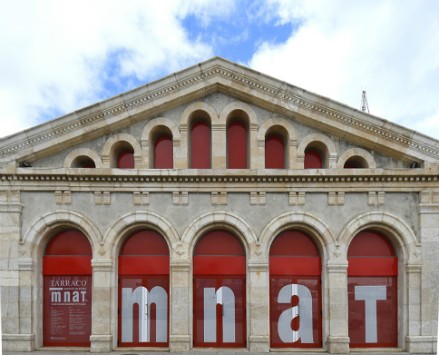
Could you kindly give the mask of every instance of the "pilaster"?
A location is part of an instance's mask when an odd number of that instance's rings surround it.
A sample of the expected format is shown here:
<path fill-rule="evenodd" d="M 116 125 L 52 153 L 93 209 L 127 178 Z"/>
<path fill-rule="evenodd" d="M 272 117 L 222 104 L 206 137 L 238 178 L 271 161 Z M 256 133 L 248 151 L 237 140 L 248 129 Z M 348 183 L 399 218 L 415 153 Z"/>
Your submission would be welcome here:
<path fill-rule="evenodd" d="M 30 271 L 23 269 L 19 261 L 19 255 L 18 250 L 21 232 L 21 223 L 23 206 L 21 203 L 21 198 L 20 191 L 10 190 L 5 191 L 0 191 L 0 276 L 2 335 L 3 347 L 3 351 L 32 351 L 35 347 L 35 337 L 32 333 L 31 318 L 32 320 L 32 285 L 31 278 L 27 277 L 28 284 L 21 283 L 21 275 L 25 279 L 24 275 Z M 23 301 L 23 307 L 19 302 Z M 22 290 L 20 286 L 25 286 Z M 25 274 L 20 275 L 21 271 Z"/>
<path fill-rule="evenodd" d="M 327 266 L 328 278 L 328 307 L 329 333 L 327 341 L 329 352 L 343 354 L 349 353 L 349 342 L 348 319 L 348 304 L 347 281 L 347 269 L 348 265 L 347 261 L 328 262 Z"/>
<path fill-rule="evenodd" d="M 112 279 L 114 270 L 113 269 L 113 260 L 109 259 L 93 259 L 92 262 L 93 273 L 92 312 L 92 330 L 90 352 L 110 352 L 112 349 L 112 330 L 111 326 L 112 312 Z"/>
<path fill-rule="evenodd" d="M 421 292 L 420 305 L 421 305 L 420 326 L 420 336 L 409 335 L 407 339 L 407 349 L 412 352 L 417 352 L 434 353 L 437 341 L 438 325 L 438 321 L 437 317 L 438 313 L 439 286 L 439 264 L 437 260 L 439 253 L 439 190 L 425 190 L 420 193 L 419 216 L 419 240 L 421 248 L 422 267 L 420 288 Z"/>
<path fill-rule="evenodd" d="M 248 289 L 249 295 L 247 312 L 248 316 L 247 318 L 250 323 L 247 328 L 249 331 L 249 352 L 269 352 L 270 347 L 269 328 L 269 321 L 270 317 L 269 310 L 269 289 L 267 286 L 269 283 L 269 269 L 267 263 L 253 263 L 249 262 L 249 272 Z"/>
<path fill-rule="evenodd" d="M 191 326 L 192 322 L 191 311 L 192 307 L 191 286 L 191 282 L 190 261 L 180 261 L 178 262 L 171 262 L 170 271 L 170 333 L 169 346 L 171 352 L 176 352 L 189 351 L 191 347 Z"/>

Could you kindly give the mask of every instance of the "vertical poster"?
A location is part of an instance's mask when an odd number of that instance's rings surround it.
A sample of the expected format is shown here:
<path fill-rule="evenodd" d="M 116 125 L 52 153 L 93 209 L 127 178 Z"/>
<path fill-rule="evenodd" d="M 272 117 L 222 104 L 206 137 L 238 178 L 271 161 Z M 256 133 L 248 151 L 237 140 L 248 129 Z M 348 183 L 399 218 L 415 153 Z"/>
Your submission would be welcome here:
<path fill-rule="evenodd" d="M 91 324 L 91 276 L 79 275 L 73 275 L 63 276 L 58 275 L 54 276 L 44 276 L 44 344 L 51 346 L 90 346 Z"/>

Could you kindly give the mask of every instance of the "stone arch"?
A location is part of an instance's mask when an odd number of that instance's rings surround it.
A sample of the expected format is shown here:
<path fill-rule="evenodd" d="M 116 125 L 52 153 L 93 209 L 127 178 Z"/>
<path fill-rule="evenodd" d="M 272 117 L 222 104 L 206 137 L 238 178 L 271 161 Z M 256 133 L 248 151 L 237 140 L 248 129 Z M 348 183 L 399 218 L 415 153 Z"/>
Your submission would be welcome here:
<path fill-rule="evenodd" d="M 265 139 L 266 134 L 269 130 L 271 128 L 275 126 L 279 126 L 281 127 L 287 132 L 288 136 L 289 144 L 296 144 L 297 142 L 297 136 L 293 126 L 292 126 L 290 122 L 282 118 L 278 117 L 268 118 L 259 128 L 258 133 L 258 141 L 264 141 Z"/>
<path fill-rule="evenodd" d="M 248 223 L 238 216 L 225 211 L 218 211 L 216 212 L 203 214 L 194 220 L 188 227 L 183 234 L 181 239 L 182 245 L 185 249 L 186 258 L 192 258 L 192 254 L 195 246 L 200 237 L 206 232 L 212 229 L 218 228 L 222 228 L 234 233 L 242 242 L 246 251 L 247 258 L 250 258 L 252 253 L 252 247 L 256 244 L 257 240 L 256 235 Z"/>
<path fill-rule="evenodd" d="M 238 110 L 245 112 L 248 117 L 249 121 L 249 129 L 252 130 L 252 127 L 257 127 L 258 123 L 257 121 L 257 117 L 255 111 L 248 105 L 242 102 L 233 102 L 229 104 L 225 107 L 222 110 L 219 117 L 219 120 L 222 125 L 226 126 L 228 117 L 233 111 Z"/>
<path fill-rule="evenodd" d="M 102 161 L 98 154 L 93 150 L 92 149 L 84 148 L 79 148 L 70 152 L 66 157 L 64 161 L 64 168 L 71 168 L 72 164 L 75 159 L 76 158 L 80 156 L 86 156 L 93 160 L 97 169 L 102 167 Z"/>
<path fill-rule="evenodd" d="M 152 168 L 152 158 L 153 146 L 152 142 L 156 133 L 161 130 L 165 129 L 170 131 L 172 136 L 172 142 L 174 157 L 174 168 L 178 166 L 176 161 L 178 154 L 176 148 L 180 146 L 181 141 L 181 137 L 180 132 L 178 128 L 174 122 L 164 117 L 157 117 L 148 122 L 142 131 L 141 142 L 142 147 L 143 155 L 146 161 L 145 166 L 147 168 Z"/>
<path fill-rule="evenodd" d="M 280 128 L 281 134 L 285 132 L 287 136 L 287 139 L 285 147 L 286 158 L 286 162 L 285 168 L 296 168 L 296 158 L 297 140 L 297 136 L 294 128 L 290 122 L 282 118 L 278 117 L 273 117 L 269 118 L 259 127 L 257 140 L 258 152 L 262 161 L 265 159 L 266 152 L 265 149 L 265 142 L 267 133 L 273 128 L 274 129 Z"/>
<path fill-rule="evenodd" d="M 372 155 L 367 151 L 363 149 L 359 148 L 351 148 L 346 151 L 342 154 L 340 156 L 337 162 L 337 168 L 343 168 L 347 160 L 352 157 L 357 156 L 361 157 L 362 158 L 367 162 L 368 168 L 372 169 L 376 168 L 376 164 L 374 159 Z"/>
<path fill-rule="evenodd" d="M 151 139 L 151 135 L 155 130 L 157 128 L 161 126 L 165 127 L 171 131 L 173 139 L 175 146 L 175 143 L 180 141 L 180 134 L 178 129 L 174 122 L 164 117 L 157 117 L 148 122 L 145 126 L 142 132 L 141 139 L 142 145 L 149 145 L 150 139 Z"/>
<path fill-rule="evenodd" d="M 335 145 L 333 141 L 327 136 L 323 134 L 317 133 L 313 133 L 304 137 L 300 142 L 297 149 L 297 153 L 298 167 L 303 169 L 304 165 L 305 150 L 309 144 L 314 142 L 318 142 L 322 144 L 327 148 L 329 156 L 328 157 L 328 168 L 334 168 L 336 163 L 337 153 Z"/>
<path fill-rule="evenodd" d="M 212 125 L 213 124 L 218 120 L 218 115 L 214 108 L 210 105 L 204 102 L 195 102 L 186 107 L 182 114 L 181 115 L 180 123 L 180 127 L 188 127 L 189 121 L 189 119 L 194 112 L 198 111 L 202 111 L 206 113 L 210 117 Z"/>
<path fill-rule="evenodd" d="M 283 231 L 294 227 L 298 227 L 312 235 L 317 243 L 319 247 L 322 259 L 323 261 L 328 252 L 328 246 L 336 244 L 336 240 L 328 226 L 324 223 L 322 219 L 305 212 L 288 212 L 277 217 L 270 222 L 262 231 L 259 239 L 259 243 L 261 247 L 262 257 L 267 260 L 271 244 L 278 234 Z"/>
<path fill-rule="evenodd" d="M 376 211 L 374 212 L 368 212 L 358 215 L 346 224 L 342 230 L 338 238 L 339 244 L 345 246 L 346 257 L 347 259 L 347 251 L 351 241 L 363 229 L 374 228 L 383 232 L 393 243 L 396 249 L 400 249 L 402 255 L 399 255 L 399 257 L 409 263 L 415 263 L 418 256 L 420 244 L 415 234 L 409 226 L 401 219 L 388 213 Z"/>
<path fill-rule="evenodd" d="M 135 168 L 138 168 L 142 163 L 142 158 L 141 147 L 138 141 L 131 135 L 124 133 L 120 133 L 112 136 L 107 140 L 103 148 L 102 154 L 103 168 L 110 168 L 110 163 L 112 151 L 117 144 L 121 142 L 126 142 L 130 144 L 134 151 Z"/>
<path fill-rule="evenodd" d="M 21 243 L 29 245 L 26 249 L 30 257 L 36 260 L 38 259 L 42 252 L 43 247 L 45 244 L 44 242 L 48 240 L 55 231 L 64 227 L 71 227 L 79 230 L 88 238 L 93 252 L 93 257 L 96 257 L 98 251 L 98 247 L 101 243 L 102 239 L 101 234 L 98 229 L 90 219 L 80 213 L 71 211 L 57 211 L 44 215 L 34 222 L 26 232 Z"/>
<path fill-rule="evenodd" d="M 169 221 L 160 215 L 146 211 L 138 211 L 123 215 L 111 226 L 107 229 L 103 240 L 110 245 L 110 255 L 112 256 L 117 255 L 118 250 L 125 239 L 126 235 L 142 226 L 152 228 L 161 234 L 167 243 L 170 251 L 170 255 L 172 259 L 172 251 L 174 247 L 178 245 L 179 240 L 177 231 Z"/>

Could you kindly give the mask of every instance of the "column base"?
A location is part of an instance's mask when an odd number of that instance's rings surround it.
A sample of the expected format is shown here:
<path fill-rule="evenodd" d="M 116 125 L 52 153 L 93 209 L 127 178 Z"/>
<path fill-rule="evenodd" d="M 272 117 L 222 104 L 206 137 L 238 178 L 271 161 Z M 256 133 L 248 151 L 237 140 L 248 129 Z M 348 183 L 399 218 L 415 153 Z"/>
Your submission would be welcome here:
<path fill-rule="evenodd" d="M 328 347 L 328 351 L 329 353 L 342 354 L 348 354 L 350 351 L 349 346 L 350 342 L 350 338 L 346 337 L 328 336 L 328 342 L 327 340 Z"/>
<path fill-rule="evenodd" d="M 255 336 L 250 335 L 249 340 L 249 351 L 253 353 L 253 352 L 260 353 L 269 352 L 270 350 L 270 346 L 269 337 L 267 336 Z"/>
<path fill-rule="evenodd" d="M 27 352 L 35 350 L 35 338 L 34 334 L 2 334 L 2 345 L 3 351 L 17 351 Z"/>
<path fill-rule="evenodd" d="M 406 350 L 410 353 L 436 354 L 437 348 L 437 336 L 406 336 Z"/>
<path fill-rule="evenodd" d="M 190 350 L 191 348 L 191 339 L 190 335 L 171 335 L 170 337 L 169 348 L 170 352 L 185 352 Z"/>
<path fill-rule="evenodd" d="M 90 352 L 94 353 L 107 352 L 111 352 L 113 347 L 112 344 L 112 335 L 91 335 L 90 338 L 91 345 L 90 346 Z"/>

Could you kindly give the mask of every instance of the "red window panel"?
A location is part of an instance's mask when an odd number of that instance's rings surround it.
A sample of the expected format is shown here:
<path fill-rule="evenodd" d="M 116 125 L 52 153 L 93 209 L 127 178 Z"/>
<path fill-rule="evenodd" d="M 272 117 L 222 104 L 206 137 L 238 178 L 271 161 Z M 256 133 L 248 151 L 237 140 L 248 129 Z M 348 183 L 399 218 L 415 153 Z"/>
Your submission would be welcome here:
<path fill-rule="evenodd" d="M 227 128 L 227 167 L 230 169 L 244 169 L 248 168 L 248 133 L 247 127 L 244 122 L 238 120 L 234 120 L 230 122 Z"/>
<path fill-rule="evenodd" d="M 198 256 L 205 255 L 240 255 L 245 256 L 245 252 L 243 247 L 241 243 L 238 238 L 229 232 L 225 230 L 213 230 L 201 238 L 197 243 L 193 254 Z"/>
<path fill-rule="evenodd" d="M 317 348 L 322 346 L 321 285 L 321 276 L 304 275 L 302 276 L 270 275 L 270 346 L 274 348 Z"/>
<path fill-rule="evenodd" d="M 203 121 L 196 121 L 191 126 L 191 132 L 190 139 L 191 147 L 190 156 L 191 168 L 200 169 L 204 168 L 207 169 L 211 167 L 211 131 L 210 126 L 207 122 Z"/>
<path fill-rule="evenodd" d="M 199 275 L 194 277 L 194 347 L 231 348 L 246 347 L 246 307 L 245 276 L 218 275 L 204 276 Z"/>
<path fill-rule="evenodd" d="M 398 261 L 393 247 L 388 238 L 377 232 L 370 230 L 366 230 L 359 233 L 352 241 L 348 251 L 348 288 L 349 322 L 349 335 L 351 342 L 351 347 L 358 348 L 383 347 L 397 347 L 398 314 L 397 303 L 398 292 L 397 287 Z"/>
<path fill-rule="evenodd" d="M 349 326 L 350 346 L 354 348 L 381 347 L 397 347 L 398 334 L 397 329 L 397 277 L 382 277 L 366 276 L 362 277 L 348 276 L 348 283 Z"/>
<path fill-rule="evenodd" d="M 151 230 L 140 230 L 131 235 L 122 246 L 119 258 L 119 291 L 118 346 L 125 347 L 167 347 L 169 343 L 169 272 L 170 268 L 169 249 L 167 243 L 159 233 Z"/>
<path fill-rule="evenodd" d="M 270 169 L 285 169 L 285 146 L 284 137 L 279 134 L 274 133 L 267 136 L 265 142 L 265 168 Z"/>
<path fill-rule="evenodd" d="M 154 145 L 154 168 L 159 169 L 173 169 L 173 145 L 172 136 L 167 134 L 162 134 L 156 138 Z"/>
<path fill-rule="evenodd" d="M 245 276 L 246 270 L 245 251 L 240 241 L 232 234 L 224 230 L 217 230 L 206 233 L 198 242 L 195 248 L 193 261 L 194 279 L 194 346 L 201 347 L 223 347 L 227 348 L 246 347 L 246 313 Z"/>
<path fill-rule="evenodd" d="M 322 169 L 323 167 L 323 160 L 321 152 L 317 149 L 313 148 L 309 148 L 305 150 L 304 164 L 304 168 L 307 169 Z"/>
<path fill-rule="evenodd" d="M 321 260 L 319 252 L 313 240 L 305 233 L 295 230 L 288 230 L 278 235 L 273 242 L 270 249 L 270 345 L 274 348 L 314 348 L 322 346 L 321 287 Z"/>
<path fill-rule="evenodd" d="M 131 150 L 121 150 L 117 155 L 117 160 L 116 165 L 117 163 L 117 168 L 124 169 L 134 169 L 135 165 L 134 160 L 134 152 Z"/>
<path fill-rule="evenodd" d="M 91 263 L 92 251 L 88 239 L 80 232 L 76 230 L 66 230 L 59 233 L 51 239 L 47 245 L 43 259 L 43 273 L 44 277 L 43 288 L 43 346 L 90 346 L 91 325 L 92 273 Z"/>
<path fill-rule="evenodd" d="M 118 346 L 123 347 L 169 347 L 169 275 L 119 275 L 119 303 L 118 336 Z"/>

